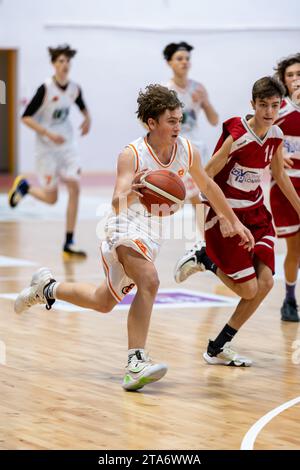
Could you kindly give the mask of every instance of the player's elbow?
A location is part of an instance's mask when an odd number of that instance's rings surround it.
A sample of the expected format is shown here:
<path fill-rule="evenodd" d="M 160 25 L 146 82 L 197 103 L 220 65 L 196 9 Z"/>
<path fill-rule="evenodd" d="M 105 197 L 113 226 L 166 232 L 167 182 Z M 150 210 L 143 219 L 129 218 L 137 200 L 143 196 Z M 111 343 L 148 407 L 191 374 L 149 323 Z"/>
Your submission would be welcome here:
<path fill-rule="evenodd" d="M 21 122 L 26 125 L 28 125 L 29 120 L 30 122 L 30 117 L 26 116 L 22 116 L 21 118 Z"/>

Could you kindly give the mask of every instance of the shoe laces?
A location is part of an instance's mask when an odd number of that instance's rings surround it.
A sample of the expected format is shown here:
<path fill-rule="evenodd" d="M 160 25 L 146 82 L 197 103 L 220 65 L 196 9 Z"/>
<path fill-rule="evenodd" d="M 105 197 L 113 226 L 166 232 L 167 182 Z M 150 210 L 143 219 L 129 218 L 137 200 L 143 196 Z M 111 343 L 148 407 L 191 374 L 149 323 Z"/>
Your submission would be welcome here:
<path fill-rule="evenodd" d="M 229 343 L 225 343 L 225 344 L 222 350 L 222 353 L 226 354 L 225 355 L 233 360 L 238 356 L 237 352 L 235 351 L 231 348 Z"/>
<path fill-rule="evenodd" d="M 37 303 L 44 303 L 44 300 L 35 289 L 31 289 L 31 292 L 28 294 L 26 304 L 29 307 Z"/>
<path fill-rule="evenodd" d="M 150 363 L 151 361 L 151 360 L 148 353 L 144 352 L 145 353 L 141 354 L 141 359 L 139 359 L 135 353 L 130 359 L 128 363 L 128 365 L 133 365 L 131 366 L 137 367 L 139 364 L 144 363 Z"/>

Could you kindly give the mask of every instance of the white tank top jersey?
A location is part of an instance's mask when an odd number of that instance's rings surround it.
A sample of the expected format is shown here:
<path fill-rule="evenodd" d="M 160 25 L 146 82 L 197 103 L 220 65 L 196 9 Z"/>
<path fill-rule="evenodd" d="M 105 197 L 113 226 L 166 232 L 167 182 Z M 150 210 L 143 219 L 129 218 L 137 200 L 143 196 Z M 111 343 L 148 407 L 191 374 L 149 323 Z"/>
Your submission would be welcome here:
<path fill-rule="evenodd" d="M 36 120 L 44 127 L 51 132 L 61 135 L 65 138 L 65 142 L 59 146 L 49 140 L 46 136 L 42 136 L 36 133 L 36 146 L 38 151 L 51 150 L 64 150 L 75 145 L 72 125 L 69 118 L 70 108 L 76 100 L 79 94 L 79 87 L 74 82 L 70 81 L 65 91 L 60 89 L 55 83 L 51 77 L 45 81 L 45 95 L 43 103 L 41 107 L 35 115 Z"/>
<path fill-rule="evenodd" d="M 199 133 L 198 117 L 201 110 L 201 106 L 193 101 L 192 95 L 199 86 L 200 84 L 193 80 L 188 80 L 188 84 L 186 88 L 181 88 L 176 85 L 173 80 L 169 80 L 165 85 L 169 89 L 176 91 L 177 95 L 180 100 L 184 105 L 183 112 L 183 120 L 181 128 L 181 134 L 185 137 L 193 142 L 197 147 L 199 142 L 201 144 L 201 139 Z"/>
<path fill-rule="evenodd" d="M 166 164 L 161 162 L 148 142 L 146 135 L 134 141 L 127 146 L 133 153 L 135 160 L 135 171 L 137 172 L 147 168 L 151 170 L 166 169 L 172 171 L 182 178 L 189 170 L 192 163 L 193 156 L 192 151 L 192 147 L 190 143 L 186 138 L 178 137 L 177 141 L 174 145 L 170 157 L 170 161 Z"/>
<path fill-rule="evenodd" d="M 170 217 L 161 217 L 151 216 L 141 203 L 137 202 L 129 207 L 126 213 L 121 213 L 118 215 L 112 214 L 108 217 L 106 225 L 106 234 L 112 246 L 121 237 L 125 238 L 127 234 L 134 233 L 137 231 L 147 238 L 159 243 L 164 236 Z M 138 172 L 144 169 L 155 170 L 164 169 L 172 171 L 182 178 L 188 172 L 193 160 L 193 153 L 191 144 L 186 138 L 178 137 L 177 141 L 173 147 L 169 163 L 165 164 L 161 163 L 158 157 L 147 141 L 147 137 L 141 137 L 131 143 L 127 146 L 132 152 L 135 163 L 135 171 Z"/>

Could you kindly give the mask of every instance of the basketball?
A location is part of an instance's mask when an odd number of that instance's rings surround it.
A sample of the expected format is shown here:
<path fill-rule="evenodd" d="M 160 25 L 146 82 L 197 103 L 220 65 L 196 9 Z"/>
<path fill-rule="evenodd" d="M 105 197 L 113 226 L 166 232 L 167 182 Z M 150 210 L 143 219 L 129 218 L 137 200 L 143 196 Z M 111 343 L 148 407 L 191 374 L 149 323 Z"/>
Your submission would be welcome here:
<path fill-rule="evenodd" d="M 146 207 L 147 211 L 153 215 L 160 216 L 160 217 L 172 215 L 179 209 L 185 200 L 186 192 L 184 184 L 179 176 L 174 172 L 167 170 L 154 170 L 147 174 L 141 178 L 141 183 L 145 184 L 145 187 L 140 189 L 141 194 L 144 196 L 140 198 L 141 203 Z"/>

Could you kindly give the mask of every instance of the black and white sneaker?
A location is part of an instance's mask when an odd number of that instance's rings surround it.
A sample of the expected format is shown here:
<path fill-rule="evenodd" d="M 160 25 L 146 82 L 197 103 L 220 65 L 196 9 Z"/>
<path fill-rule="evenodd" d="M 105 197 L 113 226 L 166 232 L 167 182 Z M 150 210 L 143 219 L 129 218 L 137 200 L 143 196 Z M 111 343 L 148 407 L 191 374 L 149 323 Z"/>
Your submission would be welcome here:
<path fill-rule="evenodd" d="M 297 300 L 292 299 L 286 300 L 288 299 L 285 299 L 281 308 L 281 320 L 283 321 L 294 322 L 298 322 L 300 321 L 298 313 L 298 307 L 296 301 Z"/>
<path fill-rule="evenodd" d="M 202 254 L 206 254 L 206 246 L 205 241 L 201 241 L 197 243 L 189 250 L 178 260 L 174 270 L 174 278 L 177 283 L 180 283 L 186 280 L 188 277 L 197 272 L 201 272 L 206 270 L 205 266 L 201 261 Z"/>
<path fill-rule="evenodd" d="M 210 340 L 208 346 L 207 351 L 203 355 L 204 360 L 209 364 L 214 365 L 221 365 L 239 367 L 248 367 L 252 365 L 252 361 L 248 358 L 239 355 L 236 351 L 232 350 L 231 345 L 230 347 L 230 342 L 225 343 L 224 347 L 216 350 L 213 346 L 213 341 Z"/>
<path fill-rule="evenodd" d="M 50 310 L 55 300 L 47 298 L 44 293 L 45 288 L 55 281 L 51 272 L 48 268 L 43 267 L 34 273 L 32 277 L 30 287 L 24 289 L 20 292 L 15 301 L 14 306 L 15 313 L 20 314 L 27 310 L 31 307 L 37 304 L 42 304 L 46 305 L 46 309 Z"/>

